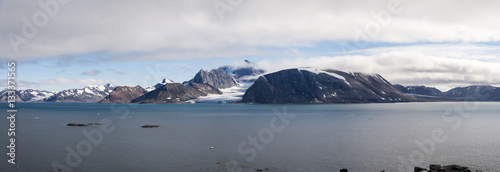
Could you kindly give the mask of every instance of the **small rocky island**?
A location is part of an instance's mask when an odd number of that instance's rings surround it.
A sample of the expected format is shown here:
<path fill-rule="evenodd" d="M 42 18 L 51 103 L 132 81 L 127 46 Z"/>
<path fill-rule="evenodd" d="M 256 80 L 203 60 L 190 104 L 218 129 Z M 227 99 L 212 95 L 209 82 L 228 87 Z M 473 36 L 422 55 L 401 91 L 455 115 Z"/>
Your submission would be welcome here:
<path fill-rule="evenodd" d="M 103 123 L 89 123 L 85 124 L 77 123 L 69 123 L 65 126 L 75 126 L 82 127 L 89 126 L 102 125 L 106 125 Z"/>
<path fill-rule="evenodd" d="M 415 167 L 414 170 L 416 172 L 421 172 L 425 171 L 430 172 L 471 172 L 471 171 L 468 167 L 464 166 L 454 165 L 447 165 L 443 166 L 435 164 L 431 164 L 428 169 L 423 168 L 419 167 Z M 481 170 L 476 170 L 476 172 L 481 172 Z"/>
<path fill-rule="evenodd" d="M 428 169 L 420 167 L 414 167 L 414 172 L 471 172 L 471 170 L 469 168 L 469 167 L 457 165 L 445 165 L 443 166 L 435 164 L 430 164 Z M 348 172 L 348 169 L 341 169 L 340 172 Z M 476 172 L 483 172 L 480 170 L 476 170 Z M 382 171 L 380 172 L 384 172 L 386 171 Z"/>

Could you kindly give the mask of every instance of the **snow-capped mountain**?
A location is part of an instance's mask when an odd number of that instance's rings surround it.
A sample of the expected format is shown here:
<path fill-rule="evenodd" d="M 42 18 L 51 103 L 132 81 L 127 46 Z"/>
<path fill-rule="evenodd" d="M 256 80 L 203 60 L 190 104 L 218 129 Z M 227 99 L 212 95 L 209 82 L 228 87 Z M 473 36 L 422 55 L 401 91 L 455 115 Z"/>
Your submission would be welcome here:
<path fill-rule="evenodd" d="M 168 83 L 174 83 L 174 81 L 165 78 L 162 82 L 150 87 L 147 87 L 145 88 L 146 92 L 149 92 L 154 90 Z"/>
<path fill-rule="evenodd" d="M 114 90 L 116 86 L 112 84 L 108 84 L 104 85 L 93 85 L 85 86 L 84 88 L 80 89 L 70 89 L 61 91 L 52 96 L 48 98 L 43 100 L 43 101 L 50 102 L 96 102 L 104 98 L 105 97 Z"/>
<path fill-rule="evenodd" d="M 16 90 L 16 95 L 19 97 L 17 101 L 29 102 L 40 101 L 49 97 L 53 96 L 56 93 L 52 92 L 43 90 L 25 89 L 27 90 Z M 7 101 L 8 97 L 8 89 L 5 89 L 0 92 L 0 102 L 4 102 Z"/>
<path fill-rule="evenodd" d="M 255 63 L 245 60 L 244 65 L 238 66 L 223 66 L 218 68 L 217 70 L 222 70 L 230 75 L 235 82 L 236 80 L 236 85 L 228 88 L 219 88 L 222 94 L 208 94 L 210 95 L 200 97 L 196 99 L 191 100 L 191 102 L 214 103 L 223 103 L 234 102 L 242 100 L 242 98 L 247 89 L 252 85 L 257 78 L 265 73 L 264 69 L 260 69 Z"/>
<path fill-rule="evenodd" d="M 252 83 L 257 79 L 259 75 L 261 75 L 266 72 L 262 69 L 259 69 L 259 68 L 256 63 L 250 62 L 252 61 L 245 60 L 244 65 L 240 66 L 223 66 L 218 68 L 232 75 L 238 82 L 252 82 Z"/>
<path fill-rule="evenodd" d="M 206 83 L 218 89 L 224 89 L 233 87 L 238 85 L 237 82 L 234 77 L 230 74 L 221 69 L 203 70 L 202 68 L 194 77 L 194 78 L 189 81 L 184 82 L 184 85 L 191 82 L 203 84 Z"/>

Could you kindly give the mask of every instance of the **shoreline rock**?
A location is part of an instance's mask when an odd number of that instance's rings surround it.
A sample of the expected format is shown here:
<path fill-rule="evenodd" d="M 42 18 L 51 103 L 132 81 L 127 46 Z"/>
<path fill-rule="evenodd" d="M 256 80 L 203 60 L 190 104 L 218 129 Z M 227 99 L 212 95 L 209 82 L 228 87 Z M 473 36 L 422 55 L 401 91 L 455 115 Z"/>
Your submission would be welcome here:
<path fill-rule="evenodd" d="M 72 123 L 70 123 L 65 126 L 79 126 L 77 127 L 89 126 L 86 124 Z"/>
<path fill-rule="evenodd" d="M 157 128 L 160 126 L 158 125 L 145 125 L 141 126 L 141 128 Z"/>
<path fill-rule="evenodd" d="M 442 166 L 440 165 L 434 164 L 430 164 L 428 172 L 443 172 L 441 171 L 448 172 L 471 172 L 471 171 L 468 167 L 464 166 L 454 165 L 456 164 Z M 477 170 L 475 171 L 479 171 L 481 170 Z"/>
<path fill-rule="evenodd" d="M 414 167 L 414 172 L 472 172 L 469 168 L 469 167 L 452 164 L 450 165 L 446 165 L 442 166 L 437 164 L 430 164 L 428 169 L 420 167 Z M 348 172 L 348 170 L 346 169 L 341 169 L 340 172 Z M 474 170 L 477 172 L 482 172 L 482 170 Z M 384 170 L 380 172 L 385 172 Z"/>
<path fill-rule="evenodd" d="M 101 125 L 105 125 L 107 124 L 101 123 L 89 123 L 85 124 L 79 123 L 69 123 L 65 126 L 75 126 L 79 127 L 92 126 Z"/>

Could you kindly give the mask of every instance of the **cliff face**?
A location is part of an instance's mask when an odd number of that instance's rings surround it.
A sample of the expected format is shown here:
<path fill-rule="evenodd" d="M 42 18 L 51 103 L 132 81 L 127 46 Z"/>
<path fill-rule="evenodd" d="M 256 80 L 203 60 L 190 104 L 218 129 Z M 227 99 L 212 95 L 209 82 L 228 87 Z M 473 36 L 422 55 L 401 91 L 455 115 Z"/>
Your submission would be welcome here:
<path fill-rule="evenodd" d="M 209 94 L 221 94 L 220 90 L 210 85 L 206 84 L 202 84 L 191 82 L 183 84 L 177 83 L 168 83 L 158 88 L 143 95 L 132 100 L 131 103 L 180 103 L 188 100 L 197 98 L 201 96 L 206 96 Z"/>
<path fill-rule="evenodd" d="M 135 98 L 142 96 L 146 91 L 146 90 L 139 86 L 134 87 L 124 86 L 117 86 L 110 94 L 100 101 L 97 103 L 128 103 Z"/>
<path fill-rule="evenodd" d="M 214 69 L 209 71 L 201 70 L 196 74 L 192 80 L 187 82 L 191 82 L 202 84 L 206 83 L 219 89 L 229 88 L 234 86 L 238 86 L 234 78 L 228 73 L 221 69 Z"/>
<path fill-rule="evenodd" d="M 265 75 L 259 78 L 244 94 L 242 102 L 249 103 L 358 103 L 381 102 L 402 102 L 415 100 L 413 98 L 401 92 L 379 75 L 369 75 L 358 73 L 349 73 L 333 70 L 321 70 L 310 68 L 303 68 L 299 69 L 289 69 Z"/>

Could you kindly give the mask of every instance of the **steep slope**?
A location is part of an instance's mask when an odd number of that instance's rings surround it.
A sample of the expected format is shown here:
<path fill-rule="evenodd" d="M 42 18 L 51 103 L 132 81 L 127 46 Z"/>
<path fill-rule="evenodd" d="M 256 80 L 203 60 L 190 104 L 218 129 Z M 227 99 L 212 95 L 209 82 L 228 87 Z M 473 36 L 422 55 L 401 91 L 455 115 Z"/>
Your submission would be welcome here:
<path fill-rule="evenodd" d="M 87 86 L 82 89 L 72 89 L 61 91 L 57 93 L 53 96 L 44 100 L 46 102 L 96 102 L 101 100 L 105 97 L 116 88 L 113 84 L 107 84 L 105 85 L 91 85 Z"/>
<path fill-rule="evenodd" d="M 97 103 L 128 103 L 135 98 L 139 97 L 146 93 L 146 90 L 139 86 L 134 87 L 124 86 L 118 86 L 108 95 L 100 101 Z"/>
<path fill-rule="evenodd" d="M 196 83 L 203 84 L 205 83 L 215 87 L 216 88 L 220 89 L 229 88 L 235 86 L 237 86 L 237 83 L 233 77 L 228 73 L 221 69 L 214 69 L 209 71 L 201 70 L 195 75 L 193 79 L 185 83 L 193 82 Z"/>
<path fill-rule="evenodd" d="M 180 103 L 189 100 L 197 98 L 201 96 L 206 96 L 209 94 L 221 94 L 221 92 L 216 88 L 210 85 L 206 84 L 202 84 L 191 82 L 183 84 L 177 83 L 168 83 L 162 86 L 139 97 L 132 100 L 131 103 Z"/>
<path fill-rule="evenodd" d="M 392 85 L 379 75 L 369 75 L 358 73 L 349 73 L 333 70 L 321 70 L 310 68 L 300 68 L 298 69 L 288 69 L 265 75 L 261 77 L 246 91 L 241 102 L 248 103 L 358 103 L 381 102 L 399 102 L 412 101 L 415 99 L 394 88 Z"/>

